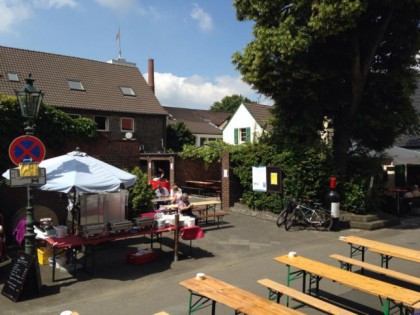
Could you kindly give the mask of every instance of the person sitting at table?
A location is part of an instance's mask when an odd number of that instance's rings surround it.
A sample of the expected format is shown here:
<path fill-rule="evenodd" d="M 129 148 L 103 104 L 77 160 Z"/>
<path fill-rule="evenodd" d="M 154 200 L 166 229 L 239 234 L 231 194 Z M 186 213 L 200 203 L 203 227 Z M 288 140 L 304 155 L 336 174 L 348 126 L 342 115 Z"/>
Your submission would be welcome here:
<path fill-rule="evenodd" d="M 195 217 L 192 212 L 193 206 L 190 202 L 189 200 L 189 196 L 187 193 L 183 193 L 178 204 L 178 209 L 179 213 L 185 216 Z"/>
<path fill-rule="evenodd" d="M 167 188 L 162 186 L 162 184 L 158 184 L 158 188 L 155 191 L 156 197 L 158 198 L 165 197 L 169 197 L 169 192 Z"/>
<path fill-rule="evenodd" d="M 181 189 L 176 185 L 175 184 L 171 190 L 171 195 L 172 199 L 171 200 L 171 204 L 178 204 L 181 198 L 182 194 Z"/>

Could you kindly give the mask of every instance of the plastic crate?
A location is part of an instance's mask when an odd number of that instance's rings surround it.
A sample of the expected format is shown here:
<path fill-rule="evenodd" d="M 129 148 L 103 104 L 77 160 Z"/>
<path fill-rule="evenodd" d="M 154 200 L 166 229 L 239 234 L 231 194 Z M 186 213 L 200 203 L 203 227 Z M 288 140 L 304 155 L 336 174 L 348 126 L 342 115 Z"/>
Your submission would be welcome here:
<path fill-rule="evenodd" d="M 137 249 L 127 254 L 127 262 L 131 264 L 137 265 L 151 262 L 155 261 L 158 257 L 158 253 L 152 250 L 139 250 Z"/>

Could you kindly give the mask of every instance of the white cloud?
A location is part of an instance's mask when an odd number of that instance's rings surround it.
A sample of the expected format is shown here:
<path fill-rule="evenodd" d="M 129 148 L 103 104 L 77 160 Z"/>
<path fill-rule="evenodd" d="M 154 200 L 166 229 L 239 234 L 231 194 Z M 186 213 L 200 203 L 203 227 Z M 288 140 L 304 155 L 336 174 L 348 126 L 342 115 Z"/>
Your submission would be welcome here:
<path fill-rule="evenodd" d="M 163 106 L 178 107 L 198 109 L 209 109 L 213 102 L 220 101 L 226 96 L 230 96 L 236 94 L 245 96 L 252 100 L 256 99 L 254 91 L 247 84 L 242 81 L 240 77 L 222 76 L 218 77 L 212 82 L 199 75 L 194 75 L 190 77 L 180 77 L 170 73 L 161 73 L 155 72 L 155 92 L 158 99 Z M 147 81 L 148 75 L 149 74 L 145 73 L 144 76 Z"/>
<path fill-rule="evenodd" d="M 35 6 L 45 8 L 61 8 L 66 6 L 70 7 L 74 7 L 77 6 L 77 1 L 75 0 L 33 0 Z"/>
<path fill-rule="evenodd" d="M 131 12 L 135 12 L 139 14 L 144 15 L 146 14 L 146 10 L 139 5 L 137 0 L 93 0 L 97 3 L 102 6 L 112 10 L 119 13 L 126 14 Z"/>
<path fill-rule="evenodd" d="M 201 30 L 206 31 L 211 31 L 213 28 L 213 21 L 211 16 L 200 7 L 196 4 L 194 4 L 194 6 L 191 12 L 191 17 L 198 22 L 198 24 Z"/>
<path fill-rule="evenodd" d="M 14 25 L 18 24 L 18 23 L 27 19 L 30 15 L 31 10 L 27 2 L 16 0 L 0 0 L 0 10 L 1 14 L 0 23 L 0 33 L 11 33 L 13 29 Z"/>

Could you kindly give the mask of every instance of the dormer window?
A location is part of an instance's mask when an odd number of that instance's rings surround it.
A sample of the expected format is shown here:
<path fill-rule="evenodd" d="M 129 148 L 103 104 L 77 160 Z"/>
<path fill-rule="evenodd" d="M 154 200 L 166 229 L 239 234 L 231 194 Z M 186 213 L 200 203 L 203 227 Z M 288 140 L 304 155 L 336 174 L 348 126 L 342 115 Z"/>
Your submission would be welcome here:
<path fill-rule="evenodd" d="M 18 82 L 20 81 L 17 73 L 7 73 L 9 81 Z"/>
<path fill-rule="evenodd" d="M 131 87 L 120 87 L 121 91 L 122 91 L 123 95 L 128 96 L 136 96 L 136 95 Z"/>
<path fill-rule="evenodd" d="M 83 86 L 83 85 L 80 81 L 68 80 L 68 83 L 71 90 L 79 90 L 83 91 L 86 89 Z"/>

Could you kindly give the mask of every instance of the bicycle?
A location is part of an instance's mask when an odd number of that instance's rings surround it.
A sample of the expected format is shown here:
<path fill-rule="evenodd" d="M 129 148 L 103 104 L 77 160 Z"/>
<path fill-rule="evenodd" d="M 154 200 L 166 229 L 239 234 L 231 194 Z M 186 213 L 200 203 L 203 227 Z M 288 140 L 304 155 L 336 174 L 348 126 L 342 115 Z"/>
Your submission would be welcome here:
<path fill-rule="evenodd" d="M 295 200 L 291 200 L 280 213 L 277 219 L 277 226 L 280 227 L 286 222 L 290 213 L 292 213 L 297 204 Z"/>
<path fill-rule="evenodd" d="M 325 209 L 321 207 L 321 204 L 317 203 L 313 203 L 310 205 L 302 201 L 298 201 L 292 212 L 288 214 L 287 219 L 284 223 L 285 230 L 287 231 L 294 225 L 300 222 L 303 222 L 309 225 L 314 227 L 318 230 L 329 230 L 332 224 L 331 213 Z"/>

